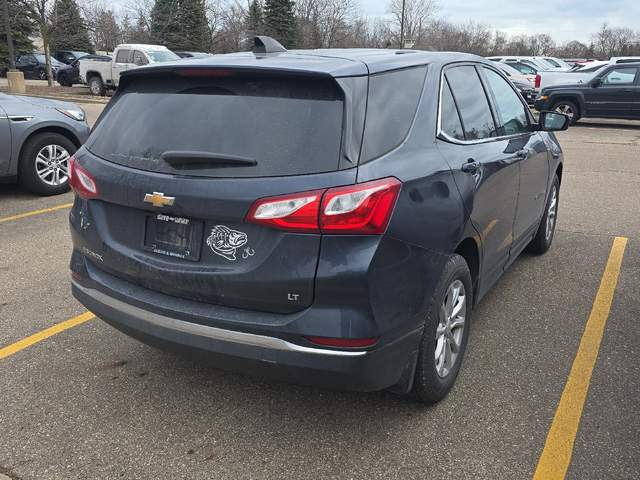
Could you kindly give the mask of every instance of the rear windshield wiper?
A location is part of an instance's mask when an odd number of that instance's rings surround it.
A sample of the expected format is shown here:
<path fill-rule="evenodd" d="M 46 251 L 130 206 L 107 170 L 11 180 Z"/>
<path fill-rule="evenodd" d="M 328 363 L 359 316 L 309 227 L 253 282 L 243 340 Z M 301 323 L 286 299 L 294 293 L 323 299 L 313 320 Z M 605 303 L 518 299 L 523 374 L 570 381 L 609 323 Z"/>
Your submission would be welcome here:
<path fill-rule="evenodd" d="M 189 151 L 166 151 L 161 155 L 161 159 L 165 162 L 170 165 L 201 164 L 235 165 L 240 166 L 253 166 L 257 165 L 257 160 L 241 156 L 216 153 Z"/>

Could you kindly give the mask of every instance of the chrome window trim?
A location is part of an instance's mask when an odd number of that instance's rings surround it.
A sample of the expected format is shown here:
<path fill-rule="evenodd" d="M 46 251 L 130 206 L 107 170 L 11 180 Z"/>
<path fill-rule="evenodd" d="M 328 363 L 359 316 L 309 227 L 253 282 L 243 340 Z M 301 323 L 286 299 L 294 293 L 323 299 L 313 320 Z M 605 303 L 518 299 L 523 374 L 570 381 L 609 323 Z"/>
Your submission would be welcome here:
<path fill-rule="evenodd" d="M 335 350 L 307 347 L 291 343 L 278 338 L 223 329 L 179 320 L 145 310 L 118 300 L 94 289 L 83 287 L 72 279 L 72 285 L 89 297 L 120 312 L 134 317 L 148 323 L 165 329 L 226 342 L 261 348 L 291 352 L 328 356 L 351 357 L 360 357 L 366 355 L 368 351 L 355 351 Z"/>
<path fill-rule="evenodd" d="M 528 132 L 511 135 L 506 135 L 476 140 L 461 140 L 453 138 L 442 131 L 441 120 L 441 113 L 443 86 L 445 71 L 449 68 L 468 65 L 473 67 L 480 66 L 490 69 L 499 74 L 498 70 L 489 65 L 483 63 L 463 62 L 457 62 L 443 66 L 440 73 L 440 77 L 438 101 L 437 126 L 436 139 L 444 140 L 454 144 L 467 145 L 471 145 L 480 144 L 509 139 L 536 134 L 535 130 Z M 537 125 L 536 118 L 529 114 L 529 119 L 532 125 Z M 524 108 L 530 112 L 530 108 L 527 104 Z M 515 89 L 508 79 L 507 80 L 512 89 Z M 488 105 L 492 108 L 491 101 Z M 499 121 L 503 122 L 501 116 Z M 521 103 L 525 104 L 521 98 Z M 534 121 L 532 121 L 532 116 Z"/>

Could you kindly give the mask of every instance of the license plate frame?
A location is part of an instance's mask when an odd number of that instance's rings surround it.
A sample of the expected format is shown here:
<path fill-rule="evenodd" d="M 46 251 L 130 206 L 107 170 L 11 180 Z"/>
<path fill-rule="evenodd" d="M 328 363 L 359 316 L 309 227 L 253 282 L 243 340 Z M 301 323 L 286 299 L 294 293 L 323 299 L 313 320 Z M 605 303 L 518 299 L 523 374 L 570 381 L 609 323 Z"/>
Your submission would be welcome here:
<path fill-rule="evenodd" d="M 201 252 L 204 226 L 204 222 L 177 216 L 158 213 L 145 215 L 145 225 L 142 246 L 143 250 L 166 256 L 193 261 L 199 261 Z"/>

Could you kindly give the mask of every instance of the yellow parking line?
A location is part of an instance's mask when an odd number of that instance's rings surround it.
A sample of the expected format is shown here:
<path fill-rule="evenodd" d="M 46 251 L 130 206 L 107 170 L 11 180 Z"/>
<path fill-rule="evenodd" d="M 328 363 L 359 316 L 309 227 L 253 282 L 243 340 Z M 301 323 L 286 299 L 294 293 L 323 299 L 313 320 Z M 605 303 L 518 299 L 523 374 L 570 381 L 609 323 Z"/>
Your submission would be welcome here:
<path fill-rule="evenodd" d="M 1 349 L 0 350 L 0 359 L 2 359 L 56 334 L 85 322 L 95 317 L 93 313 L 89 312 L 78 316 L 49 328 L 15 343 Z"/>
<path fill-rule="evenodd" d="M 621 267 L 624 252 L 628 239 L 616 236 L 611 251 L 592 310 L 584 331 L 580 345 L 553 421 L 534 475 L 534 480 L 545 480 L 564 479 L 569 465 L 576 436 L 593 369 L 596 361 L 605 326 L 610 310 Z"/>
<path fill-rule="evenodd" d="M 61 209 L 71 207 L 73 203 L 66 204 L 54 207 L 30 212 L 12 216 L 3 218 L 0 218 L 0 223 L 21 218 L 33 215 L 44 213 Z"/>

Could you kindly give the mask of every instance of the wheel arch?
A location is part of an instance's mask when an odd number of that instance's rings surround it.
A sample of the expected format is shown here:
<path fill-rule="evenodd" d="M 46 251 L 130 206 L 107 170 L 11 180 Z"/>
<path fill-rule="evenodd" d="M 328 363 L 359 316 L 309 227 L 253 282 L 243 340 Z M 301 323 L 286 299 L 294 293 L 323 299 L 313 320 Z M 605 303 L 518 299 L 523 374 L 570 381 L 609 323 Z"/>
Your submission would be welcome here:
<path fill-rule="evenodd" d="M 37 129 L 29 133 L 23 140 L 18 150 L 16 165 L 16 173 L 17 171 L 17 165 L 22 157 L 25 146 L 31 138 L 42 133 L 56 133 L 62 135 L 73 143 L 78 150 L 82 145 L 81 141 L 71 130 L 55 125 L 49 125 Z"/>
<path fill-rule="evenodd" d="M 474 308 L 477 303 L 478 284 L 480 269 L 480 251 L 477 238 L 468 237 L 460 242 L 453 253 L 462 256 L 465 260 L 468 266 L 472 280 L 473 292 L 473 302 Z"/>

